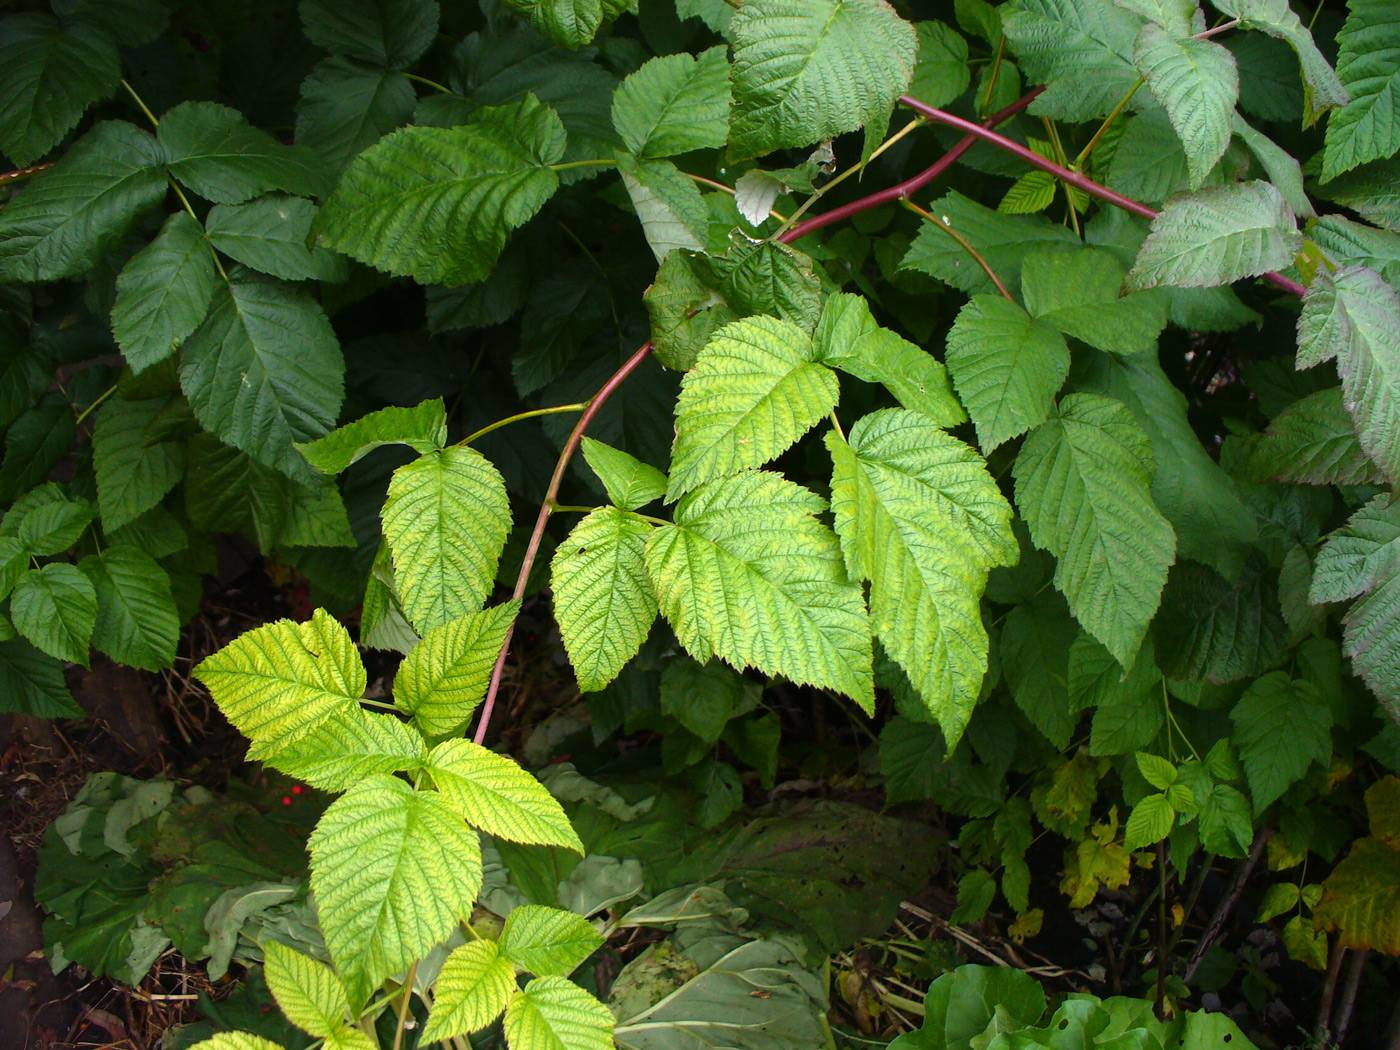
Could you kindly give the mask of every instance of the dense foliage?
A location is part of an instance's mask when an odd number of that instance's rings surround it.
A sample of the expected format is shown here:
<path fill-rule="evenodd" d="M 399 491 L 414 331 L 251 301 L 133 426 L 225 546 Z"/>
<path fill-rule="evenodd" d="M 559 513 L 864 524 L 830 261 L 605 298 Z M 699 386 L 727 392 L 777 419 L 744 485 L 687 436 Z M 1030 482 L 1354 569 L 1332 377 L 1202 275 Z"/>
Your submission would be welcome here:
<path fill-rule="evenodd" d="M 764 696 L 794 697 L 824 712 L 832 696 L 872 743 L 863 760 L 891 804 L 931 800 L 953 822 L 954 925 L 1004 917 L 1017 940 L 1036 936 L 1050 911 L 1083 908 L 1138 878 L 1161 904 L 1140 987 L 1152 1000 L 1074 996 L 1048 1010 L 1039 985 L 970 968 L 939 978 L 907 1047 L 1216 1046 L 1235 1024 L 1221 1014 L 1186 1014 L 1217 928 L 1173 964 L 1167 895 L 1189 903 L 1218 863 L 1268 861 L 1260 921 L 1278 920 L 1288 956 L 1321 973 L 1345 951 L 1400 953 L 1400 13 L 1393 0 L 1350 0 L 1300 17 L 1284 0 L 306 0 L 290 6 L 55 0 L 0 20 L 0 702 L 6 709 L 75 716 L 61 667 L 93 650 L 137 668 L 165 668 L 233 532 L 310 580 L 324 609 L 248 631 L 193 672 L 251 746 L 249 758 L 316 790 L 302 856 L 239 866 L 237 842 L 196 812 L 246 804 L 174 793 L 170 783 L 94 782 L 45 847 L 54 962 L 136 981 L 170 942 L 223 968 L 263 957 L 266 983 L 292 1025 L 330 1048 L 489 1033 L 514 1049 L 826 1046 L 827 955 L 885 929 L 936 849 L 928 828 L 841 802 L 746 805 L 799 747 Z M 517 620 L 551 611 L 590 723 L 545 723 L 524 756 L 536 770 L 590 724 L 585 752 L 615 732 L 660 734 L 644 765 L 552 764 L 540 776 L 486 745 Z M 619 929 L 674 930 L 603 988 L 585 967 Z M 388 700 L 369 696 L 361 647 L 401 653 Z M 1032 885 L 1032 847 L 1046 835 L 1061 854 L 1059 888 Z M 260 1050 L 263 1036 L 219 1033 L 209 1047 Z M 211 856 L 185 866 L 166 839 L 192 839 Z M 242 825 L 243 837 L 301 842 L 290 828 Z M 162 910 L 173 885 L 202 925 Z"/>

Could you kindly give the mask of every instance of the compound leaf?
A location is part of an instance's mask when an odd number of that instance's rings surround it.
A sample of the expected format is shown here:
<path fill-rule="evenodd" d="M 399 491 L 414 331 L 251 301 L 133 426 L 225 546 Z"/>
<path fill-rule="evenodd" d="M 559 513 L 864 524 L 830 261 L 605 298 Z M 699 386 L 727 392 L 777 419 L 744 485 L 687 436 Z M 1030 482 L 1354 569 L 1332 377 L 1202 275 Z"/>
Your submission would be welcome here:
<path fill-rule="evenodd" d="M 85 667 L 89 666 L 89 647 L 97 614 L 97 599 L 93 584 L 74 565 L 60 562 L 53 562 L 24 573 L 16 584 L 10 599 L 10 615 L 16 630 L 41 650 L 56 658 L 78 663 Z"/>
<path fill-rule="evenodd" d="M 280 740 L 253 745 L 248 754 L 248 761 L 260 761 L 323 791 L 342 792 L 368 777 L 419 768 L 425 759 L 423 739 L 413 728 L 390 716 L 368 712 L 356 706 L 338 709 L 308 733 L 285 747 Z"/>
<path fill-rule="evenodd" d="M 614 1019 L 612 1012 L 586 991 L 561 976 L 543 976 L 533 980 L 511 1000 L 505 1015 L 504 1031 L 511 1050 L 612 1050 Z"/>
<path fill-rule="evenodd" d="M 312 202 L 298 197 L 271 195 L 237 205 L 217 205 L 210 210 L 205 223 L 209 243 L 228 256 L 258 271 L 291 281 L 309 280 L 344 281 L 348 272 L 345 260 L 319 247 L 309 250 L 306 245 L 317 208 Z"/>
<path fill-rule="evenodd" d="M 171 403 L 166 397 L 132 402 L 114 396 L 98 409 L 92 442 L 99 505 L 104 530 L 109 533 L 131 522 L 157 505 L 185 474 L 186 458 L 184 444 L 172 441 L 146 442 L 147 429 Z"/>
<path fill-rule="evenodd" d="M 600 441 L 584 436 L 581 443 L 581 450 L 587 463 L 605 487 L 609 498 L 615 506 L 623 510 L 634 511 L 664 495 L 667 482 L 666 476 L 656 468 Z"/>
<path fill-rule="evenodd" d="M 499 940 L 500 949 L 510 961 L 524 970 L 537 976 L 568 975 L 604 943 L 603 937 L 581 916 L 565 911 L 537 905 L 523 905 L 514 909 L 507 918 Z"/>
<path fill-rule="evenodd" d="M 349 1007 L 344 987 L 334 972 L 326 965 L 269 938 L 264 947 L 264 976 L 269 989 L 288 1020 L 313 1036 L 326 1038 L 344 1024 Z"/>
<path fill-rule="evenodd" d="M 298 146 L 283 146 L 265 132 L 251 126 L 239 111 L 215 103 L 190 101 L 179 104 L 162 116 L 157 133 L 170 174 L 195 192 L 216 204 L 237 204 L 268 191 L 279 190 L 299 196 L 322 196 L 330 189 L 330 175 L 310 152 Z"/>
<path fill-rule="evenodd" d="M 1022 270 L 1022 295 L 1030 315 L 1097 349 L 1123 357 L 1154 353 L 1157 339 L 1167 321 L 1167 298 L 1160 292 L 1121 294 L 1126 269 L 1110 252 L 1092 249 L 1067 250 L 1037 249 L 1025 254 Z"/>

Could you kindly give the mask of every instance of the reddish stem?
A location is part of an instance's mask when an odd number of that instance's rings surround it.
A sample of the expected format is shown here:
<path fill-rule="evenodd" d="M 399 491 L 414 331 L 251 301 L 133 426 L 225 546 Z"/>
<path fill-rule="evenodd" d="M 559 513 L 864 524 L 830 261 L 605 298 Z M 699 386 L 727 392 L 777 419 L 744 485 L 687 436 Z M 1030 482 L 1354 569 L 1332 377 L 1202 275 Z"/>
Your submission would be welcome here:
<path fill-rule="evenodd" d="M 1117 193 L 1079 173 L 1040 156 L 1028 148 L 990 129 L 926 104 L 907 95 L 900 98 L 901 104 L 919 113 L 931 121 L 962 130 L 968 135 L 984 140 L 1059 178 L 1091 195 L 1141 217 L 1152 219 L 1159 214 L 1155 209 Z M 1267 272 L 1262 277 L 1284 290 L 1301 297 L 1306 289 L 1300 284 L 1275 272 Z"/>

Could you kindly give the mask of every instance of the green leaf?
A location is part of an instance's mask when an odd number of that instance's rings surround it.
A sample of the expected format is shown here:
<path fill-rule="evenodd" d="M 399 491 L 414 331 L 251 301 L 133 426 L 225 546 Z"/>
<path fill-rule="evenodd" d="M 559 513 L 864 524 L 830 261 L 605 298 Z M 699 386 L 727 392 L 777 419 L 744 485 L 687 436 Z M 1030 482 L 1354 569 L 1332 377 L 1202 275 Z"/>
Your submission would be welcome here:
<path fill-rule="evenodd" d="M 176 442 L 162 441 L 146 444 L 146 429 L 170 403 L 167 398 L 128 402 L 118 396 L 109 399 L 97 412 L 92 444 L 98 496 L 104 531 L 110 533 L 133 521 L 159 504 L 165 496 L 184 477 L 186 462 L 184 445 Z"/>
<path fill-rule="evenodd" d="M 1073 394 L 1062 401 L 1049 420 L 1027 437 L 1014 466 L 1016 501 L 1036 545 L 1056 555 L 1055 584 L 1065 595 L 1076 618 L 1125 666 L 1130 666 L 1158 602 L 1176 548 L 1175 533 L 1153 503 L 1149 489 L 1154 468 L 1149 441 L 1122 403 L 1093 394 Z"/>
<path fill-rule="evenodd" d="M 916 23 L 917 49 L 915 68 L 907 94 L 934 107 L 944 106 L 962 94 L 969 87 L 968 47 L 963 37 L 942 22 L 930 20 Z"/>
<path fill-rule="evenodd" d="M 444 963 L 433 988 L 434 1002 L 421 1038 L 425 1045 L 481 1031 L 500 1016 L 517 990 L 514 967 L 492 940 L 477 940 L 454 949 Z M 523 906 L 515 909 L 512 914 L 525 910 Z"/>
<path fill-rule="evenodd" d="M 1124 849 L 1131 852 L 1156 843 L 1167 837 L 1175 823 L 1176 815 L 1165 794 L 1151 794 L 1144 797 L 1132 808 L 1125 826 Z"/>
<path fill-rule="evenodd" d="M 1071 711 L 1112 708 L 1119 705 L 1139 703 L 1146 692 L 1156 692 L 1163 678 L 1155 663 L 1152 643 L 1147 642 L 1129 670 L 1125 671 L 1121 663 L 1093 637 L 1081 631 L 1071 645 L 1068 661 L 1068 695 Z M 1153 727 L 1160 724 L 1160 718 L 1154 718 Z"/>
<path fill-rule="evenodd" d="M 481 608 L 494 583 L 497 562 L 511 524 L 509 501 L 501 475 L 482 454 L 469 447 L 454 447 L 426 454 L 394 472 L 383 509 L 383 532 L 391 548 L 397 586 L 408 618 L 420 633 Z"/>
<path fill-rule="evenodd" d="M 1012 216 L 994 211 L 951 191 L 928 208 L 974 246 L 1014 296 L 1020 291 L 1022 261 L 1027 252 L 1038 247 L 1061 245 L 1075 248 L 1080 243 L 1069 230 L 1040 216 Z M 946 231 L 924 222 L 900 265 L 902 269 L 912 269 L 925 273 L 968 293 L 993 293 L 997 291 L 987 274 Z"/>
<path fill-rule="evenodd" d="M 1056 192 L 1057 182 L 1054 177 L 1047 172 L 1037 169 L 1029 172 L 1016 181 L 1002 198 L 997 207 L 998 212 L 1016 215 L 1037 213 L 1046 210 L 1053 203 Z"/>
<path fill-rule="evenodd" d="M 16 313 L 0 314 L 0 426 L 8 426 L 22 413 L 33 406 L 52 381 L 44 359 L 31 345 L 28 328 Z"/>
<path fill-rule="evenodd" d="M 1173 763 L 1166 759 L 1150 753 L 1138 752 L 1134 757 L 1139 770 L 1150 785 L 1165 793 L 1177 780 L 1178 772 Z"/>
<path fill-rule="evenodd" d="M 663 496 L 667 482 L 666 476 L 654 467 L 638 460 L 627 453 L 586 436 L 581 441 L 581 450 L 589 466 L 603 484 L 612 503 L 622 510 L 633 511 Z"/>
<path fill-rule="evenodd" d="M 184 343 L 180 373 L 181 386 L 203 428 L 262 463 L 309 484 L 315 477 L 293 444 L 318 438 L 334 427 L 344 394 L 344 363 L 336 337 L 319 304 L 307 292 L 246 271 L 234 271 L 217 292 L 208 317 Z"/>
<path fill-rule="evenodd" d="M 1211 0 L 1214 6 L 1229 17 L 1239 19 L 1243 28 L 1258 30 L 1288 43 L 1296 53 L 1305 87 L 1304 128 L 1313 124 L 1323 111 L 1336 106 L 1345 106 L 1349 100 L 1348 92 L 1314 42 L 1313 37 L 1286 0 Z"/>
<path fill-rule="evenodd" d="M 120 663 L 150 671 L 160 671 L 173 665 L 179 634 L 180 622 L 167 574 L 149 554 L 135 547 L 115 545 L 83 559 L 79 567 L 91 582 L 96 592 L 97 608 L 90 644 Z"/>
<path fill-rule="evenodd" d="M 342 792 L 369 777 L 420 768 L 425 759 L 423 738 L 413 728 L 388 715 L 368 712 L 357 706 L 337 710 L 308 733 L 287 746 L 277 739 L 250 747 L 248 760 L 262 762 L 323 791 Z"/>
<path fill-rule="evenodd" d="M 658 610 L 644 560 L 645 545 L 653 527 L 640 516 L 617 507 L 601 507 L 581 520 L 557 549 L 551 563 L 551 581 L 556 619 L 581 691 L 594 692 L 607 686 L 636 654 L 647 637 Z"/>
<path fill-rule="evenodd" d="M 97 614 L 97 597 L 92 583 L 72 564 L 54 562 L 26 572 L 16 584 L 10 600 L 10 614 L 15 628 L 41 650 L 59 659 L 89 666 L 89 647 Z"/>
<path fill-rule="evenodd" d="M 1332 709 L 1315 685 L 1306 681 L 1291 681 L 1285 672 L 1275 671 L 1257 680 L 1249 687 L 1230 713 L 1234 728 L 1231 738 L 1238 748 L 1248 781 L 1256 815 L 1260 814 L 1292 784 L 1303 776 L 1314 761 L 1327 765 L 1331 759 L 1331 727 L 1333 720 Z"/>
<path fill-rule="evenodd" d="M 1172 36 L 1179 38 L 1191 36 L 1194 30 L 1193 19 L 1198 9 L 1195 0 L 1115 0 L 1115 5 L 1139 14 L 1149 21 L 1171 32 Z"/>
<path fill-rule="evenodd" d="M 1158 107 L 1128 118 L 1111 159 L 1107 160 L 1107 184 L 1109 188 L 1133 199 L 1157 205 L 1187 188 L 1189 183 L 1188 161 L 1183 147 L 1165 112 Z"/>
<path fill-rule="evenodd" d="M 424 455 L 445 448 L 447 439 L 446 412 L 442 398 L 435 398 L 411 407 L 390 406 L 367 414 L 313 442 L 298 444 L 296 448 L 316 470 L 329 475 L 337 475 L 375 449 L 387 445 L 404 444 Z"/>
<path fill-rule="evenodd" d="M 432 750 L 425 763 L 427 773 L 447 804 L 470 824 L 495 837 L 526 844 L 560 846 L 583 854 L 584 849 L 562 808 L 537 779 L 512 759 L 466 740 L 444 741 Z"/>
<path fill-rule="evenodd" d="M 1029 315 L 1102 351 L 1123 357 L 1155 354 L 1158 336 L 1167 323 L 1167 298 L 1159 292 L 1120 294 L 1127 269 L 1108 251 L 1087 248 L 1076 250 L 1037 249 L 1025 254 L 1022 272 L 1022 292 Z"/>
<path fill-rule="evenodd" d="M 1144 25 L 1135 44 L 1134 62 L 1155 97 L 1162 103 L 1187 155 L 1191 189 L 1198 188 L 1229 146 L 1233 130 L 1233 117 L 1239 89 L 1237 68 L 1232 54 L 1214 40 L 1181 39 L 1156 24 Z"/>
<path fill-rule="evenodd" d="M 562 976 L 543 976 L 533 980 L 511 1000 L 505 1015 L 504 1031 L 511 1050 L 612 1050 L 614 1019 L 612 1013 L 591 995 Z"/>
<path fill-rule="evenodd" d="M 88 504 L 63 501 L 54 501 L 43 505 L 28 513 L 20 523 L 17 538 L 28 554 L 41 557 L 60 554 L 76 544 L 96 515 Z"/>
<path fill-rule="evenodd" d="M 439 13 L 437 0 L 304 0 L 298 10 L 307 38 L 318 47 L 334 55 L 345 56 L 374 65 L 398 69 L 407 68 L 427 50 L 437 34 Z"/>
<path fill-rule="evenodd" d="M 1288 266 L 1303 244 L 1292 211 L 1273 184 L 1255 181 L 1210 188 L 1172 199 L 1154 220 L 1125 284 L 1133 291 L 1161 286 L 1202 287 L 1221 285 Z"/>
<path fill-rule="evenodd" d="M 659 699 L 662 713 L 671 717 L 708 747 L 713 747 L 720 738 L 730 721 L 751 711 L 757 706 L 761 688 L 721 662 L 713 660 L 704 665 L 682 657 L 666 663 L 661 675 Z"/>
<path fill-rule="evenodd" d="M 210 210 L 205 222 L 209 244 L 233 259 L 261 272 L 290 281 L 310 280 L 345 281 L 347 274 L 346 261 L 320 247 L 308 251 L 307 243 L 317 206 L 303 198 L 272 195 L 235 205 L 217 205 Z"/>
<path fill-rule="evenodd" d="M 1069 370 L 1070 354 L 1063 338 L 1051 324 L 1034 319 L 1015 302 L 998 296 L 976 295 L 960 311 L 947 337 L 945 360 L 954 383 L 976 426 L 979 444 L 987 452 L 1044 421 Z"/>
<path fill-rule="evenodd" d="M 725 280 L 722 289 L 725 298 L 739 314 L 765 314 L 789 321 L 810 333 L 820 314 L 820 279 L 815 275 L 812 259 L 784 244 L 766 240 L 754 246 L 738 249 L 740 256 Z M 729 258 L 733 259 L 736 252 L 731 252 Z"/>
<path fill-rule="evenodd" d="M 1355 485 L 1381 483 L 1384 479 L 1382 472 L 1363 450 L 1358 440 L 1352 419 L 1345 408 L 1342 388 L 1333 387 L 1309 395 L 1288 406 L 1272 420 L 1266 432 L 1251 450 L 1250 466 L 1253 474 L 1260 479 L 1312 485 Z"/>
<path fill-rule="evenodd" d="M 591 41 L 604 21 L 616 17 L 629 7 L 629 0 L 505 0 L 507 6 L 518 14 L 526 18 L 538 32 L 560 46 L 571 50 L 579 48 Z"/>
<path fill-rule="evenodd" d="M 1180 561 L 1172 571 L 1162 597 L 1162 610 L 1153 628 L 1163 670 L 1171 678 L 1223 683 L 1260 675 L 1273 664 L 1287 644 L 1289 632 L 1279 607 L 1278 591 L 1273 578 L 1262 573 L 1252 564 L 1232 583 L 1212 569 L 1191 561 Z"/>
<path fill-rule="evenodd" d="M 1400 480 L 1400 296 L 1373 270 L 1348 266 L 1331 273 L 1319 273 L 1304 294 L 1303 312 L 1298 321 L 1298 366 L 1304 369 L 1334 358 L 1342 381 L 1342 402 L 1352 417 L 1358 442 L 1392 484 Z"/>
<path fill-rule="evenodd" d="M 966 413 L 953 395 L 945 368 L 936 358 L 889 330 L 877 325 L 864 298 L 839 291 L 827 298 L 813 338 L 816 360 L 868 382 L 880 383 L 906 408 L 917 412 L 942 426 L 951 427 L 966 421 Z"/>
<path fill-rule="evenodd" d="M 308 735 L 327 719 L 357 709 L 367 685 L 366 673 L 354 644 L 345 628 L 324 610 L 317 610 L 310 622 L 300 624 L 283 619 L 245 633 L 197 665 L 193 674 L 206 686 L 223 715 L 252 742 L 285 747 Z"/>
<path fill-rule="evenodd" d="M 753 470 L 702 486 L 682 498 L 675 508 L 675 524 L 655 529 L 647 539 L 646 564 L 661 608 L 686 650 L 702 664 L 716 654 L 736 668 L 754 666 L 766 673 L 846 694 L 869 709 L 873 692 L 869 624 L 860 590 L 846 578 L 837 538 L 815 519 L 826 504 L 811 492 L 772 473 Z"/>
<path fill-rule="evenodd" d="M 50 151 L 77 123 L 90 104 L 110 96 L 120 84 L 121 64 L 114 41 L 101 28 L 84 20 L 61 20 L 48 13 L 9 14 L 0 24 L 0 150 L 19 167 L 28 166 Z"/>
<path fill-rule="evenodd" d="M 1133 65 L 1133 46 L 1143 21 L 1140 16 L 1122 8 L 1093 0 L 1014 0 L 1001 9 L 1002 29 L 1029 80 L 1049 85 L 1031 106 L 1032 113 L 1059 120 L 1082 121 L 1107 115 L 1136 82 L 1139 74 Z"/>
<path fill-rule="evenodd" d="M 1342 265 L 1362 265 L 1378 271 L 1390 282 L 1400 281 L 1400 234 L 1354 221 L 1340 215 L 1327 215 L 1308 225 L 1307 236 L 1326 253 L 1331 260 Z"/>
<path fill-rule="evenodd" d="M 344 987 L 339 979 L 329 967 L 270 938 L 264 946 L 264 973 L 268 987 L 282 1011 L 293 1024 L 315 1037 L 326 1038 L 345 1024 L 349 1006 Z"/>
<path fill-rule="evenodd" d="M 730 118 L 729 155 L 736 160 L 760 156 L 778 149 L 803 146 L 869 125 L 883 129 L 897 98 L 910 83 L 916 60 L 916 32 L 883 0 L 751 0 L 733 16 L 728 33 L 733 45 L 733 107 Z"/>
<path fill-rule="evenodd" d="M 449 621 L 427 632 L 401 663 L 393 681 L 394 706 L 410 717 L 427 737 L 442 737 L 461 731 L 485 694 L 493 668 L 520 606 L 512 601 Z"/>
<path fill-rule="evenodd" d="M 978 697 L 987 662 L 987 643 L 979 605 L 991 566 L 1014 564 L 1020 553 L 1010 529 L 1011 511 L 977 453 L 915 413 L 891 409 L 867 415 L 852 428 L 849 445 L 833 432 L 826 439 L 833 458 L 832 510 L 850 576 L 871 582 L 870 606 L 873 629 L 885 648 L 908 675 L 951 745 L 959 739 Z"/>
<path fill-rule="evenodd" d="M 15 638 L 0 641 L 0 709 L 6 713 L 20 713 L 43 718 L 82 718 L 83 711 L 72 697 L 65 680 L 62 663 L 37 649 L 25 640 Z"/>
<path fill-rule="evenodd" d="M 1249 853 L 1254 833 L 1249 801 L 1240 791 L 1227 785 L 1215 784 L 1198 817 L 1202 844 L 1206 850 L 1219 856 L 1240 859 Z"/>
<path fill-rule="evenodd" d="M 478 111 L 477 122 L 453 129 L 413 128 L 397 131 L 363 152 L 352 164 L 315 221 L 325 245 L 394 275 L 408 275 L 424 283 L 461 284 L 484 280 L 490 274 L 511 230 L 529 220 L 558 188 L 559 176 L 549 167 L 563 156 L 566 135 L 557 115 L 530 95 L 520 103 Z"/>
<path fill-rule="evenodd" d="M 160 150 L 152 136 L 127 122 L 109 121 L 97 125 L 68 149 L 52 169 L 38 176 L 0 212 L 0 282 L 43 282 L 77 276 L 90 268 L 120 241 L 138 217 L 155 207 L 167 193 Z"/>
<path fill-rule="evenodd" d="M 419 959 L 469 917 L 481 885 L 482 871 L 478 837 L 436 792 L 414 791 L 407 783 L 391 777 L 373 776 L 355 785 L 327 809 L 310 836 L 311 884 L 328 951 L 345 984 L 352 1013 L 362 1009 L 369 996 L 385 979 Z"/>
<path fill-rule="evenodd" d="M 659 261 L 675 249 L 700 250 L 705 246 L 708 233 L 708 211 L 695 182 L 668 160 L 639 160 L 619 151 L 615 156 L 618 169 L 649 244 Z"/>
<path fill-rule="evenodd" d="M 220 284 L 214 258 L 199 222 L 183 211 L 171 215 L 158 236 L 127 263 L 117 278 L 112 317 L 113 335 L 134 372 L 138 373 L 171 356 L 205 318 Z"/>
<path fill-rule="evenodd" d="M 266 133 L 249 125 L 239 111 L 211 102 L 184 102 L 163 114 L 157 133 L 169 172 L 194 192 L 218 204 L 237 204 L 268 191 L 279 190 L 300 196 L 322 196 L 330 190 L 330 178 L 322 163 L 301 147 L 280 145 Z"/>
<path fill-rule="evenodd" d="M 728 136 L 730 96 L 729 67 L 725 48 L 719 45 L 692 56 L 684 53 L 652 58 L 618 86 L 612 104 L 612 120 L 627 149 L 638 158 L 668 157 L 699 149 L 724 147 Z"/>
<path fill-rule="evenodd" d="M 668 502 L 701 484 L 762 465 L 785 451 L 835 407 L 839 392 L 836 376 L 829 368 L 814 361 L 813 343 L 803 331 L 787 321 L 759 316 L 733 323 L 717 334 L 701 352 L 694 368 L 685 376 L 676 410 L 676 431 L 667 496 Z"/>
<path fill-rule="evenodd" d="M 603 938 L 584 918 L 568 912 L 536 905 L 524 905 L 514 909 L 507 918 L 499 940 L 500 950 L 511 962 L 528 972 L 540 976 L 567 976 L 603 944 Z"/>
<path fill-rule="evenodd" d="M 1297 215 L 1311 218 L 1316 216 L 1316 212 L 1306 193 L 1301 165 L 1294 157 L 1266 136 L 1256 130 L 1235 112 L 1232 119 L 1233 130 L 1247 145 L 1270 179 Z"/>
<path fill-rule="evenodd" d="M 1256 921 L 1266 922 L 1297 907 L 1300 897 L 1300 887 L 1292 883 L 1276 883 L 1267 889 L 1256 912 Z"/>
<path fill-rule="evenodd" d="M 1394 116 L 1400 105 L 1400 12 L 1387 0 L 1349 0 L 1347 20 L 1337 34 L 1338 51 L 1337 74 L 1351 100 L 1328 117 L 1321 178 L 1325 182 L 1366 162 L 1391 157 L 1400 147 L 1400 129 Z"/>
<path fill-rule="evenodd" d="M 190 1050 L 285 1050 L 279 1044 L 257 1035 L 241 1031 L 221 1031 L 194 1045 Z"/>
<path fill-rule="evenodd" d="M 1071 710 L 1068 693 L 1068 655 L 1079 630 L 1062 599 L 1052 592 L 1010 610 L 1003 624 L 998 652 L 1003 672 L 1017 705 L 1036 728 L 1059 749 L 1067 748 L 1078 718 Z"/>
<path fill-rule="evenodd" d="M 656 346 L 655 355 L 665 367 L 687 372 L 715 331 L 736 320 L 737 314 L 714 289 L 705 284 L 696 274 L 688 252 L 671 252 L 662 262 L 655 279 L 643 297 L 651 324 L 651 336 Z"/>
<path fill-rule="evenodd" d="M 1314 911 L 1314 920 L 1324 929 L 1337 931 L 1339 945 L 1356 949 L 1372 949 L 1392 954 L 1400 952 L 1400 853 L 1380 839 L 1369 837 L 1357 840 L 1346 857 L 1324 881 L 1324 896 Z"/>
<path fill-rule="evenodd" d="M 409 123 L 413 119 L 417 100 L 412 83 L 400 72 L 368 67 L 352 59 L 332 56 L 318 63 L 303 82 L 297 110 L 297 143 L 318 157 L 336 174 L 341 173 L 357 155 L 394 129 Z"/>
<path fill-rule="evenodd" d="M 1378 161 L 1339 176 L 1317 190 L 1321 196 L 1353 209 L 1365 219 L 1389 230 L 1400 232 L 1400 179 L 1396 178 L 1400 170 L 1400 160 L 1392 159 L 1385 161 Z"/>

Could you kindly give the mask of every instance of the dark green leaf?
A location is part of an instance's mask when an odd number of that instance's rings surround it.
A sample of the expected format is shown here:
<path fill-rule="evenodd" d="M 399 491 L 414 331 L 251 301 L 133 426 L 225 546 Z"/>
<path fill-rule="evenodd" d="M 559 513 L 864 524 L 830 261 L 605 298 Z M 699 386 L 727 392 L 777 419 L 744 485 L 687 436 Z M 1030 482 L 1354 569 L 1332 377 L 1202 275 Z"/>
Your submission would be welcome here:
<path fill-rule="evenodd" d="M 324 165 L 309 152 L 299 147 L 282 146 L 264 132 L 250 126 L 240 112 L 211 102 L 185 102 L 168 111 L 161 119 L 157 134 L 171 174 L 195 192 L 216 203 L 235 204 L 275 189 L 302 196 L 324 196 L 330 189 L 330 176 Z"/>
<path fill-rule="evenodd" d="M 345 56 L 375 65 L 398 69 L 407 68 L 427 50 L 437 33 L 439 12 L 438 0 L 304 0 L 299 6 L 299 12 L 307 37 L 317 46 L 334 55 Z"/>
<path fill-rule="evenodd" d="M 412 84 L 402 73 L 369 67 L 348 58 L 332 57 L 319 63 L 302 84 L 300 101 L 297 107 L 297 143 L 321 159 L 331 172 L 338 174 L 360 153 L 389 132 L 408 123 L 413 117 L 416 99 Z"/>
<path fill-rule="evenodd" d="M 59 717 L 82 718 L 84 713 L 74 700 L 65 682 L 62 664 L 22 639 L 0 640 L 0 710 L 9 713 L 21 713 L 33 716 L 51 718 Z"/>
<path fill-rule="evenodd" d="M 39 648 L 57 658 L 89 666 L 89 647 L 97 612 L 96 596 L 92 583 L 76 568 L 68 563 L 53 562 L 27 572 L 20 578 L 11 597 L 10 609 L 15 628 Z"/>
<path fill-rule="evenodd" d="M 198 220 L 182 211 L 171 215 L 158 237 L 129 261 L 117 278 L 115 303 L 112 312 L 113 334 L 134 372 L 139 372 L 171 356 L 187 336 L 197 328 L 206 315 L 219 285 L 215 259 Z"/>
<path fill-rule="evenodd" d="M 83 559 L 79 567 L 94 585 L 97 602 L 96 622 L 92 634 L 92 645 L 121 663 L 150 671 L 158 671 L 170 666 L 174 660 L 180 625 L 167 574 L 148 553 L 133 547 L 116 545 Z"/>

